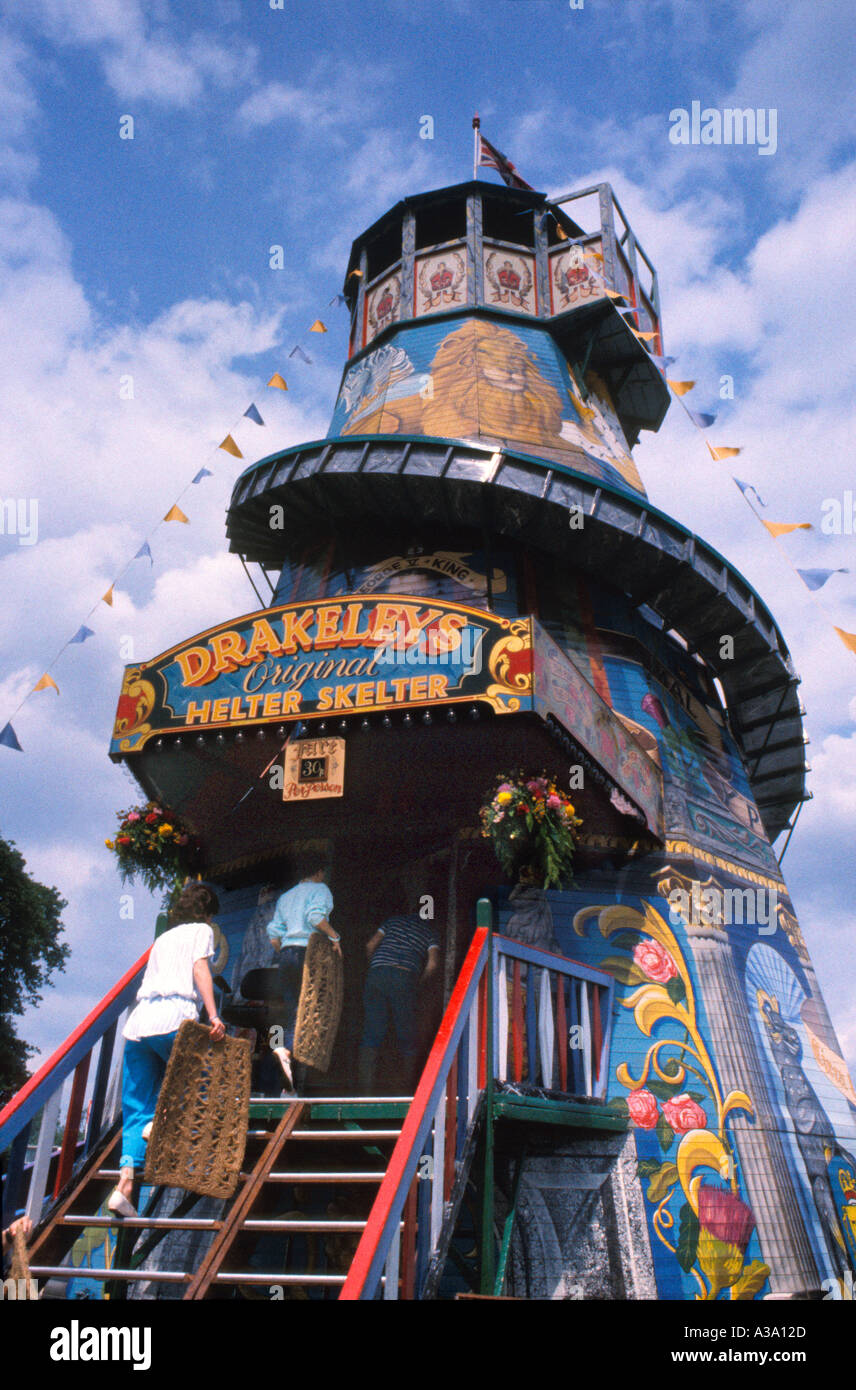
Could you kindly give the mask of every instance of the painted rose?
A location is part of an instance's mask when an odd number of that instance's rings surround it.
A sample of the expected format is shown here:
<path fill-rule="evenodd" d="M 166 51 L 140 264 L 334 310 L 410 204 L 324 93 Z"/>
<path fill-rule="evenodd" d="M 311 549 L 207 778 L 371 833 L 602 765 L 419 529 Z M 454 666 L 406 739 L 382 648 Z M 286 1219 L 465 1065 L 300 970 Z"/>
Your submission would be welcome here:
<path fill-rule="evenodd" d="M 649 979 L 664 984 L 679 974 L 674 961 L 668 951 L 659 943 L 650 938 L 643 938 L 633 949 L 633 960 Z"/>
<path fill-rule="evenodd" d="M 561 809 L 562 803 L 559 797 L 555 795 L 550 795 L 547 800 L 547 806 L 552 810 Z"/>
<path fill-rule="evenodd" d="M 657 1101 L 650 1091 L 644 1088 L 630 1092 L 627 1097 L 627 1101 L 630 1117 L 634 1124 L 643 1129 L 654 1129 L 658 1123 L 659 1115 Z"/>
<path fill-rule="evenodd" d="M 508 804 L 512 799 L 512 794 L 507 791 L 500 791 L 495 800 L 502 806 Z"/>
<path fill-rule="evenodd" d="M 138 812 L 132 811 L 128 813 L 126 819 L 126 823 L 134 823 L 140 820 L 140 816 Z"/>
<path fill-rule="evenodd" d="M 705 1127 L 707 1118 L 705 1112 L 686 1092 L 666 1102 L 663 1107 L 663 1115 L 670 1126 L 679 1134 L 683 1134 L 691 1130 Z"/>
<path fill-rule="evenodd" d="M 150 825 L 157 821 L 159 815 L 153 812 L 147 815 L 145 819 L 146 823 Z"/>
<path fill-rule="evenodd" d="M 131 843 L 131 838 L 127 836 L 121 835 L 116 838 L 116 844 L 121 845 L 126 845 Z"/>

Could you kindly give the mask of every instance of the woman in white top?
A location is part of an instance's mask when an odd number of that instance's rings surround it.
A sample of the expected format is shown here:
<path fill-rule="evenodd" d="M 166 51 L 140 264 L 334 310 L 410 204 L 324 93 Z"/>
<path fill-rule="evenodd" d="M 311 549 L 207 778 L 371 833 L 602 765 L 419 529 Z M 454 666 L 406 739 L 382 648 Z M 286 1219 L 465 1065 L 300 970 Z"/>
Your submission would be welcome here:
<path fill-rule="evenodd" d="M 153 1118 L 170 1051 L 182 1021 L 197 1018 L 200 1004 L 205 1006 L 211 1028 L 211 1040 L 221 1040 L 226 1030 L 216 1011 L 209 959 L 215 955 L 212 917 L 220 907 L 215 893 L 203 883 L 193 882 L 184 888 L 169 916 L 174 925 L 157 939 L 152 948 L 135 1006 L 123 1030 L 125 1041 L 123 1068 L 123 1126 L 120 1180 L 107 1205 L 115 1215 L 128 1216 L 136 1214 L 131 1200 L 135 1171 L 144 1165 L 147 1129 Z"/>

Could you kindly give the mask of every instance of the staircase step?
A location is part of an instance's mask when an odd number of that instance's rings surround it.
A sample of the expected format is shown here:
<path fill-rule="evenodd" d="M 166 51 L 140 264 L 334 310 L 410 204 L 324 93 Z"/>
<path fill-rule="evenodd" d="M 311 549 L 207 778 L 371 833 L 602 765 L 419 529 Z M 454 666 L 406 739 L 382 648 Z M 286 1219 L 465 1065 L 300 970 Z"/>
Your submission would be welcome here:
<path fill-rule="evenodd" d="M 126 1217 L 118 1219 L 114 1216 L 73 1214 L 69 1214 L 59 1220 L 58 1224 L 68 1226 L 118 1227 L 129 1228 L 199 1230 L 219 1230 L 223 1222 L 213 1218 L 164 1218 Z"/>
<path fill-rule="evenodd" d="M 342 1183 L 380 1183 L 385 1176 L 385 1171 L 341 1171 L 325 1172 L 316 1170 L 310 1171 L 272 1171 L 266 1178 L 266 1182 L 283 1182 L 296 1184 L 325 1183 L 329 1184 Z M 242 1173 L 242 1178 L 246 1179 L 247 1175 Z"/>
<path fill-rule="evenodd" d="M 64 1217 L 59 1224 L 83 1227 L 113 1227 L 175 1230 L 220 1230 L 222 1222 L 214 1219 L 194 1218 L 124 1218 L 118 1221 L 113 1216 L 95 1215 L 73 1215 Z M 240 1229 L 248 1231 L 313 1232 L 357 1232 L 365 1229 L 366 1221 L 354 1220 L 274 1219 L 252 1218 L 245 1221 Z"/>
<path fill-rule="evenodd" d="M 141 1269 L 126 1270 L 117 1268 L 61 1266 L 30 1266 L 30 1275 L 34 1278 L 68 1280 L 80 1278 L 108 1281 L 119 1280 L 134 1282 L 189 1283 L 191 1276 L 184 1272 Z M 342 1286 L 347 1276 L 343 1273 L 335 1274 L 286 1273 L 274 1271 L 265 1273 L 251 1272 L 222 1272 L 217 1274 L 212 1282 L 219 1284 L 245 1285 L 314 1286 Z"/>

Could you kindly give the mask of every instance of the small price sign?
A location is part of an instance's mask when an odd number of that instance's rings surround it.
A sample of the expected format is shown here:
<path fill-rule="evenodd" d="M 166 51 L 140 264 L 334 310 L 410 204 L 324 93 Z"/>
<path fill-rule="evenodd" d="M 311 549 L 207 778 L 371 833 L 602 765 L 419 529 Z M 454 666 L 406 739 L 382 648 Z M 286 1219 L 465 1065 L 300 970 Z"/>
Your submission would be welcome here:
<path fill-rule="evenodd" d="M 342 797 L 344 790 L 345 742 L 342 738 L 319 738 L 295 741 L 286 747 L 284 766 L 283 801 Z"/>

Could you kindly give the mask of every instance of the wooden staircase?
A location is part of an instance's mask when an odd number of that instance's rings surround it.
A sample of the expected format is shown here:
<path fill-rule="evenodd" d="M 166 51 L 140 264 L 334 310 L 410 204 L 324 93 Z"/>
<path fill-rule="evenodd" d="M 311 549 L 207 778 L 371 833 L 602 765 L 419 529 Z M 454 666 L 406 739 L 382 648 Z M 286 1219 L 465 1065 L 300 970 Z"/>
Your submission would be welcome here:
<path fill-rule="evenodd" d="M 98 1210 L 118 1179 L 118 1133 L 104 1142 L 38 1235 L 30 1250 L 30 1274 L 39 1281 L 102 1280 L 109 1297 L 124 1298 L 133 1283 L 182 1285 L 181 1298 L 192 1301 L 231 1296 L 229 1290 L 264 1290 L 264 1297 L 282 1297 L 286 1289 L 323 1296 L 337 1295 L 346 1278 L 349 1259 L 366 1227 L 367 1218 L 412 1098 L 326 1098 L 319 1101 L 254 1097 L 251 1104 L 246 1156 L 237 1191 L 217 1215 L 191 1215 L 194 1206 L 213 1204 L 186 1193 L 169 1216 L 155 1216 L 165 1189 L 143 1189 L 149 1198 L 138 1216 L 120 1221 Z M 115 1264 L 83 1269 L 61 1262 L 82 1229 L 116 1227 L 120 1232 Z M 159 1262 L 156 1250 L 170 1263 L 169 1237 L 174 1232 L 211 1233 L 207 1248 L 194 1270 L 148 1267 Z M 319 1207 L 309 1192 L 319 1193 L 328 1208 L 348 1215 L 294 1214 L 296 1205 Z M 257 1248 L 263 1235 L 270 1253 L 274 1237 L 278 1254 L 272 1269 L 259 1262 Z M 311 1249 L 315 1268 L 302 1269 L 294 1251 L 302 1236 L 302 1247 Z M 276 1215 L 286 1205 L 290 1215 Z"/>
<path fill-rule="evenodd" d="M 0 1114 L 0 1151 L 4 1156 L 4 1210 L 15 1215 L 23 1206 L 36 1228 L 29 1254 L 31 1275 L 44 1297 L 61 1297 L 73 1280 L 95 1281 L 111 1300 L 159 1295 L 193 1301 L 241 1297 L 337 1299 L 342 1301 L 415 1300 L 436 1297 L 471 1168 L 482 1206 L 478 1230 L 481 1293 L 502 1284 L 503 1254 L 496 1272 L 493 1212 L 493 1122 L 613 1126 L 626 1124 L 602 1104 L 607 1083 L 614 981 L 601 970 L 491 934 L 491 904 L 478 902 L 477 928 L 413 1097 L 252 1097 L 244 1166 L 235 1195 L 225 1203 L 168 1188 L 143 1188 L 136 1201 L 139 1216 L 117 1222 L 104 1205 L 119 1176 L 121 1108 L 121 1017 L 132 1003 L 146 960 L 142 957 Z M 75 1265 L 71 1249 L 82 1234 L 92 1251 L 110 1227 L 119 1232 L 115 1246 L 97 1267 Z M 90 1062 L 96 1064 L 87 1108 Z"/>

